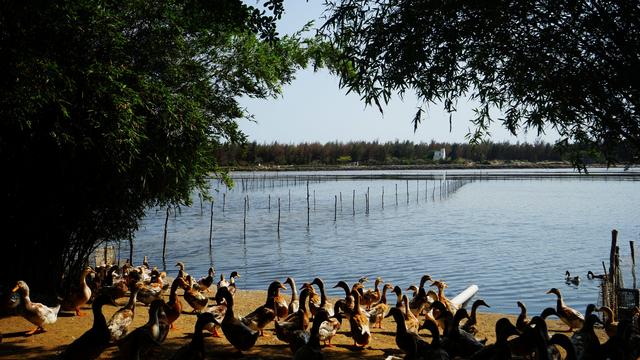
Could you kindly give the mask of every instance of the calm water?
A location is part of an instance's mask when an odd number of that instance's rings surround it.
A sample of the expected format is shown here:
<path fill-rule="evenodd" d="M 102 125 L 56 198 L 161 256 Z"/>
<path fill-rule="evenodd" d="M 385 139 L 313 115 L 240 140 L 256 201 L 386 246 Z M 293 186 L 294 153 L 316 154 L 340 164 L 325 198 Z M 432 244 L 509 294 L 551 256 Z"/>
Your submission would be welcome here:
<path fill-rule="evenodd" d="M 397 179 L 328 181 L 310 184 L 310 224 L 307 228 L 306 183 L 290 181 L 288 187 L 281 177 L 276 183 L 252 181 L 244 191 L 240 183 L 232 190 L 218 187 L 219 192 L 213 191 L 213 252 L 210 259 L 208 248 L 210 216 L 210 203 L 205 203 L 201 212 L 199 197 L 194 196 L 194 205 L 170 216 L 168 224 L 167 262 L 169 274 L 175 275 L 174 263 L 184 261 L 188 272 L 198 277 L 205 275 L 212 259 L 218 274 L 236 270 L 242 275 L 238 286 L 248 289 L 266 289 L 270 281 L 293 276 L 299 284 L 321 276 L 330 287 L 340 279 L 352 283 L 365 274 L 372 280 L 377 276 L 405 288 L 427 273 L 450 284 L 447 293 L 451 298 L 472 283 L 481 289 L 477 296 L 485 299 L 495 312 L 517 313 L 516 300 L 524 301 L 532 314 L 555 304 L 555 296 L 544 294 L 550 287 L 559 287 L 567 303 L 583 311 L 588 303 L 597 301 L 597 282 L 586 280 L 587 270 L 602 273 L 602 260 L 607 262 L 612 228 L 618 230 L 626 285 L 631 285 L 629 239 L 638 242 L 640 235 L 640 181 L 571 179 L 517 180 L 487 180 L 468 183 L 446 197 L 440 197 L 439 180 L 410 180 L 407 203 L 407 181 Z M 165 209 L 151 209 L 136 234 L 134 262 L 140 263 L 143 255 L 148 255 L 152 264 L 161 264 Z M 566 269 L 584 279 L 579 286 L 569 286 L 563 281 Z M 245 237 L 243 231 L 244 198 L 249 195 Z M 278 197 L 281 203 L 280 237 L 277 233 Z M 365 212 L 365 196 L 368 187 L 370 192 L 369 213 Z M 334 218 L 335 197 L 341 194 L 342 204 L 338 198 L 336 222 Z M 355 190 L 355 215 L 353 215 L 353 190 Z M 396 184 L 398 188 L 398 204 L 395 199 Z M 226 192 L 225 211 L 221 207 Z M 384 187 L 384 209 L 381 201 Z M 129 251 L 123 246 L 122 255 Z"/>

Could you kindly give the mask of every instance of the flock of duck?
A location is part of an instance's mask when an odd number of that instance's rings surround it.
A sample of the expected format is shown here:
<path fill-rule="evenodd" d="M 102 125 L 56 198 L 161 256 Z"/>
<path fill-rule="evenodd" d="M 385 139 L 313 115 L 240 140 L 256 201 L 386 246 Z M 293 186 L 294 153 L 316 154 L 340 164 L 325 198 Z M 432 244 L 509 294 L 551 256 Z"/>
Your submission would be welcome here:
<path fill-rule="evenodd" d="M 283 283 L 277 280 L 268 285 L 265 303 L 242 317 L 233 310 L 239 273 L 233 271 L 227 280 L 222 274 L 218 283 L 214 282 L 215 270 L 210 268 L 207 276 L 197 280 L 186 272 L 183 262 L 175 265 L 179 268 L 176 279 L 169 279 L 165 273 L 149 266 L 145 258 L 142 265 L 137 267 L 130 265 L 93 268 L 88 267 L 82 272 L 78 288 L 65 296 L 55 308 L 30 301 L 28 284 L 19 280 L 12 292 L 20 296 L 16 304 L 18 312 L 36 327 L 29 334 L 45 331 L 44 327 L 55 322 L 59 311 L 71 311 L 83 317 L 80 307 L 91 301 L 93 316 L 93 326 L 64 349 L 61 359 L 96 359 L 108 346 L 117 345 L 121 356 L 127 359 L 143 359 L 164 342 L 170 329 L 183 312 L 182 304 L 178 297 L 178 289 L 182 289 L 184 299 L 197 315 L 194 334 L 190 342 L 176 352 L 171 359 L 201 359 L 206 358 L 203 331 L 208 331 L 215 337 L 223 336 L 240 352 L 250 350 L 272 322 L 278 339 L 288 344 L 294 359 L 323 359 L 322 346 L 331 347 L 331 342 L 346 321 L 350 331 L 343 333 L 350 337 L 355 348 L 368 347 L 372 341 L 371 328 L 381 327 L 385 318 L 392 317 L 396 324 L 395 340 L 405 359 L 508 359 L 512 358 L 561 359 L 558 347 L 564 348 L 564 359 L 640 359 L 640 309 L 636 309 L 631 318 L 620 322 L 614 322 L 612 309 L 588 305 L 585 316 L 565 304 L 559 289 L 553 288 L 546 293 L 557 296 L 556 306 L 545 309 L 539 316 L 528 317 L 525 304 L 518 302 L 520 313 L 515 324 L 505 317 L 495 323 L 496 342 L 492 344 L 477 338 L 477 311 L 480 306 L 490 307 L 483 299 L 476 300 L 469 311 L 447 298 L 444 292 L 448 285 L 442 280 L 434 280 L 428 275 L 422 276 L 418 286 L 413 285 L 405 290 L 376 278 L 373 289 L 366 289 L 367 278 L 362 278 L 350 286 L 341 280 L 333 287 L 344 289 L 344 297 L 332 303 L 327 297 L 323 280 L 316 278 L 298 288 L 294 279 L 289 277 Z M 545 319 L 553 315 L 563 321 L 572 333 L 571 337 L 561 334 L 549 335 Z M 130 329 L 138 302 L 149 306 L 147 323 L 135 329 Z M 102 312 L 103 306 L 128 295 L 128 302 L 107 320 Z M 610 338 L 604 343 L 600 342 L 594 331 L 596 324 L 602 325 Z M 286 284 L 292 289 L 289 301 L 280 292 L 287 289 Z M 210 304 L 207 294 L 215 289 L 215 304 Z M 387 300 L 387 292 L 395 295 L 395 304 Z M 170 298 L 165 302 L 163 295 L 168 289 Z M 86 280 L 90 274 L 92 279 L 90 287 Z M 605 322 L 595 313 L 603 313 Z"/>

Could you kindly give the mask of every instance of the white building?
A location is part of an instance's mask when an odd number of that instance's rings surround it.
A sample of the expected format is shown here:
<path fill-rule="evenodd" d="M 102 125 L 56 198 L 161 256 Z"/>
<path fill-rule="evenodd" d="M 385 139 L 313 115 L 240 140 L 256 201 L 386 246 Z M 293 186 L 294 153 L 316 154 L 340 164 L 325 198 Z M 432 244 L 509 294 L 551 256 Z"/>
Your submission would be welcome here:
<path fill-rule="evenodd" d="M 433 158 L 434 161 L 442 160 L 446 159 L 446 153 L 445 148 L 443 148 L 439 151 L 434 151 Z"/>

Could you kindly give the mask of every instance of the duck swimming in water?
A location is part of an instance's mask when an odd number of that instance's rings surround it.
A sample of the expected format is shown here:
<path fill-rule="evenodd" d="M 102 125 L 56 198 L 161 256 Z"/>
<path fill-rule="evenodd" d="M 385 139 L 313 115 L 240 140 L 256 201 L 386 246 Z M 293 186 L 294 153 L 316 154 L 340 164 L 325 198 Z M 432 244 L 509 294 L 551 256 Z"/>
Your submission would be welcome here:
<path fill-rule="evenodd" d="M 579 285 L 581 281 L 580 277 L 578 276 L 571 276 L 569 271 L 567 270 L 565 273 L 565 282 L 568 284 Z"/>

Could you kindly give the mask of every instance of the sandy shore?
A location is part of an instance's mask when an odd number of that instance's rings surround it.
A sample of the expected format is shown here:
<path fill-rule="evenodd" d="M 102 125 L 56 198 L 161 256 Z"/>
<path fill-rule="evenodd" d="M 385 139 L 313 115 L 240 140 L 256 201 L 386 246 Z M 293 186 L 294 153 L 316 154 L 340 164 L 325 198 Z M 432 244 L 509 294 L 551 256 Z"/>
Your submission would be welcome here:
<path fill-rule="evenodd" d="M 31 323 L 19 316 L 11 316 L 0 319 L 0 331 L 4 335 L 0 347 L 0 359 L 52 359 L 69 344 L 91 327 L 93 318 L 89 304 L 82 309 L 88 315 L 83 317 L 69 316 L 60 316 L 55 324 L 48 326 L 46 332 L 26 337 L 25 332 L 33 328 Z M 343 334 L 349 330 L 348 322 L 344 321 L 341 331 L 333 340 L 335 347 L 322 349 L 326 359 L 382 359 L 389 355 L 402 356 L 395 343 L 395 323 L 390 318 L 383 320 L 383 329 L 372 329 L 372 341 L 365 350 L 357 350 L 352 347 L 351 339 Z M 183 313 L 176 322 L 177 329 L 170 332 L 166 341 L 155 353 L 154 360 L 167 359 L 179 348 L 190 341 L 194 328 L 196 316 L 188 313 Z M 273 323 L 267 327 L 266 336 L 259 339 L 255 347 L 251 351 L 245 352 L 245 359 L 290 359 L 292 355 L 287 345 L 276 338 L 272 331 Z M 247 314 L 265 302 L 266 292 L 239 290 L 236 296 L 236 314 Z M 221 359 L 236 359 L 238 355 L 234 348 L 223 338 L 206 337 L 205 342 L 206 352 L 210 358 Z M 495 341 L 494 329 L 495 323 L 500 317 L 509 317 L 515 324 L 515 316 L 481 312 L 479 316 L 479 338 L 488 338 L 488 344 Z M 136 307 L 136 315 L 133 326 L 142 326 L 148 320 L 148 308 L 139 303 Z M 548 323 L 551 332 L 559 331 L 568 335 L 566 326 L 554 318 L 549 318 Z M 118 358 L 118 349 L 113 345 L 103 353 L 100 359 Z M 119 308 L 112 306 L 104 306 L 104 312 L 107 319 Z M 185 301 L 179 296 L 186 312 L 191 310 Z M 601 330 L 597 330 L 602 342 L 607 337 Z M 123 298 L 118 301 L 124 304 L 127 300 Z M 421 334 L 426 335 L 427 331 L 423 330 Z"/>

